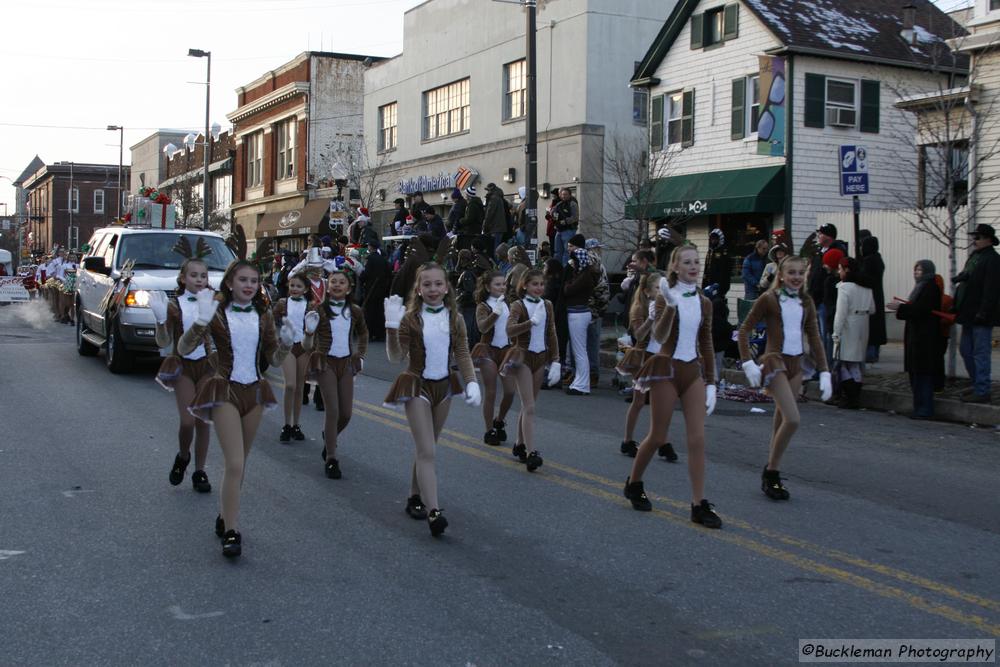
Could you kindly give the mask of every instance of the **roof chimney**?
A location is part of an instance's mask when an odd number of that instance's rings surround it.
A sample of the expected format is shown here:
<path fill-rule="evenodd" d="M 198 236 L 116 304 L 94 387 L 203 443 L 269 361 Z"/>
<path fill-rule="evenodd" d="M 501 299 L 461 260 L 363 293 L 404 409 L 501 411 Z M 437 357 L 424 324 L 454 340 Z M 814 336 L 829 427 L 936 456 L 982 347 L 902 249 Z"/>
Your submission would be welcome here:
<path fill-rule="evenodd" d="M 916 13 L 916 7 L 912 4 L 908 3 L 902 7 L 902 25 L 901 36 L 907 44 L 912 45 L 916 44 L 916 34 L 914 29 Z"/>

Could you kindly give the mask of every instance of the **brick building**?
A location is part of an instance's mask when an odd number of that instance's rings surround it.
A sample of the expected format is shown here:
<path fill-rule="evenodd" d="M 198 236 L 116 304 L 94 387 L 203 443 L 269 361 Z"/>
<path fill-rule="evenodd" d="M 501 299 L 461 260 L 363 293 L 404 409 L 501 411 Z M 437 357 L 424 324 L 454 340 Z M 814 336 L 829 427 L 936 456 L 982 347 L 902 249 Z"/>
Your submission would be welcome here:
<path fill-rule="evenodd" d="M 187 146 L 182 144 L 174 150 L 167 150 L 161 157 L 163 168 L 161 172 L 163 179 L 155 185 L 162 191 L 167 191 L 177 207 L 177 220 L 187 225 L 201 228 L 203 221 L 201 203 L 203 199 L 204 173 L 204 137 L 200 134 L 194 137 L 194 143 Z M 236 146 L 231 131 L 225 131 L 210 140 L 209 181 L 209 228 L 224 234 L 230 232 L 232 197 L 233 169 Z"/>
<path fill-rule="evenodd" d="M 380 58 L 358 55 L 308 51 L 237 90 L 238 108 L 226 116 L 233 125 L 235 157 L 233 185 L 233 223 L 243 225 L 252 251 L 256 240 L 277 237 L 281 246 L 296 251 L 303 247 L 309 233 L 328 233 L 329 202 L 338 192 L 336 182 L 341 179 L 341 189 L 346 184 L 351 156 L 359 156 L 362 150 L 364 71 Z"/>
<path fill-rule="evenodd" d="M 37 253 L 48 252 L 57 244 L 76 249 L 91 236 L 95 229 L 113 223 L 118 212 L 117 197 L 126 195 L 124 188 L 129 178 L 129 166 L 122 166 L 122 191 L 118 190 L 118 164 L 96 164 L 57 162 L 52 164 L 43 164 L 29 175 L 24 176 L 20 185 L 25 192 L 27 221 L 26 242 L 31 251 Z"/>

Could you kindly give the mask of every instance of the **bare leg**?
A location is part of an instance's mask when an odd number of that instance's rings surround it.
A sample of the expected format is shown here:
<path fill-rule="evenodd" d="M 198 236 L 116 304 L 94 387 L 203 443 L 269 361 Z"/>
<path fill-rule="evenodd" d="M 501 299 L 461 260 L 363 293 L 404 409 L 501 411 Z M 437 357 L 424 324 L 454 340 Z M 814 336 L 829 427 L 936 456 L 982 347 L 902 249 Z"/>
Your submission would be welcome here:
<path fill-rule="evenodd" d="M 645 402 L 646 394 L 640 391 L 633 391 L 633 399 L 626 414 L 625 427 L 625 431 L 623 441 L 631 441 L 633 438 L 635 427 Z"/>
<path fill-rule="evenodd" d="M 480 368 L 483 384 L 483 395 L 482 408 L 485 426 L 487 430 L 492 430 L 495 413 L 496 390 L 498 373 L 496 365 L 490 359 L 483 359 L 480 364 Z"/>
<path fill-rule="evenodd" d="M 224 468 L 220 498 L 222 516 L 227 529 L 237 530 L 240 508 L 240 494 L 248 445 L 244 438 L 243 420 L 235 406 L 227 403 L 218 406 L 212 409 L 211 416 L 224 457 Z M 260 410 L 257 408 L 258 422 Z"/>
<path fill-rule="evenodd" d="M 293 425 L 293 402 L 295 401 L 296 389 L 296 360 L 293 354 L 288 354 L 285 358 L 282 364 L 282 370 L 284 382 L 283 389 L 283 402 L 284 420 L 285 424 Z M 301 395 L 299 399 L 301 402 Z"/>
<path fill-rule="evenodd" d="M 322 391 L 324 399 L 327 403 L 324 420 L 324 443 L 327 461 L 336 460 L 338 433 L 339 435 L 338 423 L 340 416 L 341 401 L 339 394 L 339 384 L 337 376 L 333 370 L 329 368 L 320 375 L 317 386 Z"/>
<path fill-rule="evenodd" d="M 630 482 L 636 482 L 641 481 L 643 473 L 658 449 L 658 443 L 666 442 L 666 437 L 677 396 L 673 382 L 665 380 L 652 383 L 650 390 L 650 424 L 648 433 L 640 444 L 635 458 L 630 476 Z"/>
<path fill-rule="evenodd" d="M 195 385 L 188 377 L 181 375 L 177 380 L 174 386 L 174 394 L 180 418 L 178 433 L 179 451 L 183 457 L 190 457 L 190 450 L 193 437 L 195 433 L 197 424 L 203 424 L 207 430 L 208 424 L 196 419 L 188 410 L 195 393 Z M 201 463 L 204 464 L 204 457 Z"/>
<path fill-rule="evenodd" d="M 431 509 L 438 509 L 437 481 L 434 460 L 435 438 L 435 421 L 432 409 L 429 402 L 421 397 L 415 397 L 405 402 L 405 409 L 412 436 L 415 444 L 416 454 L 411 488 L 416 482 L 416 489 L 412 494 L 419 494 L 425 506 Z"/>
<path fill-rule="evenodd" d="M 504 421 L 512 405 L 516 389 L 515 379 L 507 376 L 500 376 L 500 380 L 503 393 L 500 404 L 498 419 Z"/>
<path fill-rule="evenodd" d="M 692 490 L 692 504 L 699 504 L 704 496 L 705 464 L 705 428 L 706 410 L 705 399 L 706 395 L 704 381 L 699 378 L 690 385 L 681 397 L 683 411 L 685 422 L 688 457 L 688 467 Z"/>
<path fill-rule="evenodd" d="M 786 373 L 780 372 L 774 375 L 768 388 L 775 402 L 775 411 L 774 428 L 770 444 L 770 453 L 767 467 L 771 470 L 779 470 L 781 459 L 800 423 L 800 416 L 796 400 L 802 385 L 801 374 L 789 380 Z"/>
<path fill-rule="evenodd" d="M 288 355 L 285 359 L 292 358 L 295 362 L 295 390 L 292 405 L 293 421 L 287 422 L 294 425 L 298 425 L 300 418 L 302 405 L 302 401 L 306 379 L 306 373 L 308 365 L 309 355 L 304 354 L 297 358 L 292 355 Z"/>
<path fill-rule="evenodd" d="M 529 367 L 525 365 L 521 365 L 513 369 L 517 392 L 521 402 L 521 409 L 518 424 L 518 443 L 524 443 L 528 452 L 533 451 L 535 402 L 534 378 Z"/>

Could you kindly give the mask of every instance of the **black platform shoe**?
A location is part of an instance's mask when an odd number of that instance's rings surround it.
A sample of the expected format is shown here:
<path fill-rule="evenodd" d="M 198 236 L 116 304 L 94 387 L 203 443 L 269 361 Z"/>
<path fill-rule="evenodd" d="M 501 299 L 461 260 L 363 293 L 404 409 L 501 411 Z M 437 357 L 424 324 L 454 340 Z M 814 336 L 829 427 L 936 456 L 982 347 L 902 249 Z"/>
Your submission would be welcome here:
<path fill-rule="evenodd" d="M 196 470 L 193 474 L 191 479 L 193 488 L 196 492 L 203 493 L 211 493 L 212 487 L 209 481 L 206 473 L 202 470 Z"/>
<path fill-rule="evenodd" d="M 305 438 L 305 436 L 297 424 L 291 427 L 291 436 L 294 440 L 299 441 L 303 441 Z"/>
<path fill-rule="evenodd" d="M 225 534 L 225 523 L 221 515 L 217 515 L 215 522 L 215 528 L 214 526 L 215 534 L 221 539 Z"/>
<path fill-rule="evenodd" d="M 428 516 L 427 510 L 422 501 L 421 497 L 420 498 L 419 494 L 408 497 L 405 510 L 408 516 L 416 520 L 425 520 Z"/>
<path fill-rule="evenodd" d="M 627 441 L 622 441 L 620 449 L 621 453 L 628 456 L 633 458 L 637 455 L 638 447 L 638 443 L 632 439 Z"/>
<path fill-rule="evenodd" d="M 499 436 L 495 428 L 491 428 L 491 429 L 484 433 L 483 439 L 484 443 L 491 446 L 499 446 L 501 443 Z"/>
<path fill-rule="evenodd" d="M 308 405 L 309 403 L 310 385 L 306 384 L 303 391 L 302 405 Z M 318 388 L 314 390 L 314 391 L 318 391 Z"/>
<path fill-rule="evenodd" d="M 528 472 L 533 472 L 543 465 L 543 459 L 537 450 L 531 452 L 526 458 L 525 462 L 527 467 Z"/>
<path fill-rule="evenodd" d="M 633 509 L 640 511 L 651 511 L 652 507 L 651 503 L 646 495 L 644 491 L 644 486 L 643 482 L 632 482 L 627 478 L 624 490 L 624 496 L 632 502 Z"/>
<path fill-rule="evenodd" d="M 706 499 L 702 499 L 698 505 L 691 504 L 691 521 L 712 529 L 720 529 L 722 526 L 722 520 L 713 510 L 714 506 Z"/>
<path fill-rule="evenodd" d="M 445 530 L 448 525 L 448 522 L 440 509 L 433 509 L 429 512 L 428 519 L 428 523 L 432 536 L 437 537 L 444 533 Z"/>
<path fill-rule="evenodd" d="M 225 557 L 230 558 L 234 558 L 240 556 L 242 550 L 241 545 L 242 543 L 241 534 L 234 530 L 227 530 L 222 539 L 222 552 Z"/>
<path fill-rule="evenodd" d="M 788 490 L 783 486 L 779 471 L 775 470 L 768 470 L 765 465 L 762 475 L 761 488 L 765 495 L 774 500 L 788 500 L 790 497 Z"/>
<path fill-rule="evenodd" d="M 325 466 L 325 472 L 327 477 L 331 479 L 341 479 L 342 475 L 338 460 L 334 458 L 326 461 Z"/>
<path fill-rule="evenodd" d="M 505 429 L 505 422 L 501 420 L 495 419 L 493 422 L 493 429 L 495 430 L 500 442 L 506 442 L 507 436 Z"/>
<path fill-rule="evenodd" d="M 658 454 L 669 462 L 677 462 L 678 456 L 674 450 L 671 443 L 668 442 L 658 448 Z"/>
<path fill-rule="evenodd" d="M 526 446 L 523 442 L 519 444 L 515 444 L 512 449 L 512 455 L 522 463 L 526 463 L 527 459 L 527 453 Z"/>
<path fill-rule="evenodd" d="M 285 424 L 282 428 L 279 438 L 279 442 L 284 443 L 288 443 L 291 439 L 293 431 L 291 425 Z"/>
<path fill-rule="evenodd" d="M 185 461 L 178 452 L 169 474 L 169 481 L 171 485 L 176 486 L 180 484 L 183 480 L 185 471 L 191 460 L 190 454 Z"/>

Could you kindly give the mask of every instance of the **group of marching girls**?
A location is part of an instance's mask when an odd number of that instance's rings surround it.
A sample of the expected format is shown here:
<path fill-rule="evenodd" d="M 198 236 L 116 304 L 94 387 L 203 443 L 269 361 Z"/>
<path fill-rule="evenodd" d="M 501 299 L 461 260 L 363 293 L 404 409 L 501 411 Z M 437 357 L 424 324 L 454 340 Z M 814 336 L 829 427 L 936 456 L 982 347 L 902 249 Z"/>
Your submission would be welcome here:
<path fill-rule="evenodd" d="M 183 236 L 174 250 L 183 255 L 175 298 L 156 291 L 150 297 L 158 345 L 168 351 L 156 379 L 175 394 L 179 417 L 178 448 L 168 479 L 175 486 L 182 482 L 194 449 L 193 489 L 206 494 L 212 488 L 205 471 L 210 425 L 214 425 L 224 458 L 220 510 L 214 525 L 227 558 L 241 555 L 240 494 L 247 459 L 264 410 L 278 404 L 261 367 L 266 363 L 283 369 L 285 425 L 278 439 L 282 442 L 304 439 L 298 420 L 304 383 L 316 383 L 327 404 L 322 453 L 326 477 L 339 480 L 338 438 L 351 420 L 355 375 L 363 369 L 369 335 L 363 311 L 350 299 L 361 264 L 346 258 L 323 260 L 315 248 L 289 278 L 288 295 L 269 308 L 263 299 L 258 268 L 240 259 L 226 269 L 217 294 L 208 286 L 207 245 L 201 241 L 193 248 Z M 544 298 L 544 273 L 525 269 L 512 284 L 499 271 L 482 274 L 476 294 L 476 321 L 483 339 L 469 351 L 466 325 L 444 267 L 428 261 L 417 268 L 408 300 L 394 295 L 384 300 L 388 359 L 408 363 L 389 388 L 384 404 L 403 407 L 416 449 L 405 511 L 413 519 L 427 521 L 432 536 L 441 536 L 448 524 L 439 501 L 434 452 L 454 395 L 474 406 L 482 405 L 486 445 L 496 446 L 508 440 L 506 418 L 516 393 L 521 402 L 511 454 L 532 473 L 544 464 L 535 439 L 535 404 L 544 379 L 558 383 L 560 370 L 553 304 Z M 623 492 L 637 511 L 653 508 L 642 483 L 643 473 L 656 452 L 673 462 L 679 458 L 665 439 L 676 401 L 681 401 L 686 424 L 688 468 L 692 491 L 691 520 L 708 528 L 721 528 L 722 522 L 705 496 L 705 419 L 715 408 L 716 396 L 711 303 L 696 287 L 702 264 L 696 246 L 684 244 L 673 251 L 665 278 L 653 270 L 642 275 L 631 303 L 630 319 L 635 345 L 626 354 L 618 370 L 634 375 L 635 386 L 621 451 L 635 458 Z M 791 256 L 782 261 L 772 287 L 755 302 L 738 335 L 744 370 L 752 386 L 765 385 L 777 404 L 768 460 L 762 472 L 762 491 L 775 500 L 789 499 L 779 472 L 781 458 L 799 422 L 796 400 L 803 380 L 812 370 L 803 349 L 807 344 L 817 358 L 822 394 L 829 396 L 831 384 L 818 335 L 815 307 L 803 289 L 806 270 L 804 260 Z M 768 343 L 759 365 L 749 357 L 748 335 L 761 319 L 768 325 Z M 642 406 L 650 405 L 650 430 L 638 445 L 631 437 Z M 481 372 L 483 389 L 476 380 L 476 367 Z"/>

